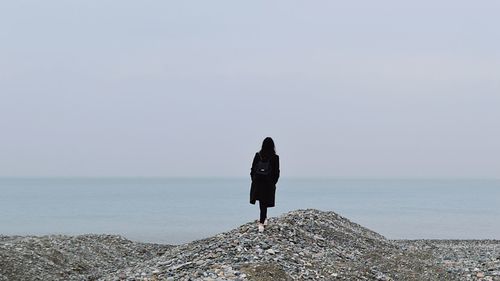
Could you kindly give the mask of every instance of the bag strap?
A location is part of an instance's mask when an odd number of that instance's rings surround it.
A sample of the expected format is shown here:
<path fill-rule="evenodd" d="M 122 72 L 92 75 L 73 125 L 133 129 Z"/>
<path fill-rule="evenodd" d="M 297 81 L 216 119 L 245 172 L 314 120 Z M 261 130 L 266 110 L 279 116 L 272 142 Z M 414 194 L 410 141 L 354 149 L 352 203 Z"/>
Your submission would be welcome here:
<path fill-rule="evenodd" d="M 257 154 L 259 155 L 260 159 L 260 160 L 264 161 L 264 160 L 261 154 L 260 155 L 260 150 Z M 270 158 L 266 160 L 268 161 L 266 162 L 271 162 L 271 158 Z"/>

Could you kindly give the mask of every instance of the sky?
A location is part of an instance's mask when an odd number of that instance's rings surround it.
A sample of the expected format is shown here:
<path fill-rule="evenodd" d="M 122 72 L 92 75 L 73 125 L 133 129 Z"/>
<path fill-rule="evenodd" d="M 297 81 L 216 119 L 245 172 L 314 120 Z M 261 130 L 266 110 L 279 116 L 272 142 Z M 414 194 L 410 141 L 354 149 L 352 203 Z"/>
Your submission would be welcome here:
<path fill-rule="evenodd" d="M 115 176 L 138 177 L 248 177 L 252 158 L 266 136 L 274 137 L 283 177 L 384 178 L 500 178 L 500 1 L 289 1 L 135 1 L 127 0 L 23 1 L 0 2 L 0 176 L 5 177 L 100 177 Z"/>

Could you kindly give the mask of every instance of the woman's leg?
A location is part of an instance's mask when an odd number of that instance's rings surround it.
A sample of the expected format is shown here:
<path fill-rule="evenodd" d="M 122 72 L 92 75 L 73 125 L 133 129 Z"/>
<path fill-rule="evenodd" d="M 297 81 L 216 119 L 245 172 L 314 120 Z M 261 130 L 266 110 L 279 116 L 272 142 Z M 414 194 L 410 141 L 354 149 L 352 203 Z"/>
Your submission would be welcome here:
<path fill-rule="evenodd" d="M 260 223 L 264 223 L 264 222 L 267 217 L 267 207 L 263 202 L 259 200 L 260 214 Z"/>

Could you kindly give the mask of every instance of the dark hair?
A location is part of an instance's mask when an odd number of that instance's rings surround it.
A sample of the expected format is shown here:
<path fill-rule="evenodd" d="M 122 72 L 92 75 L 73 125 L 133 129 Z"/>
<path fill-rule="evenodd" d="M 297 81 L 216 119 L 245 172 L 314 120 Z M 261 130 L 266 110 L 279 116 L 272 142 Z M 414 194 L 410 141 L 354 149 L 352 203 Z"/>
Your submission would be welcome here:
<path fill-rule="evenodd" d="M 276 155 L 275 149 L 275 145 L 273 139 L 270 137 L 266 137 L 263 141 L 261 150 L 260 151 L 261 156 L 264 158 L 269 158 L 275 155 Z"/>

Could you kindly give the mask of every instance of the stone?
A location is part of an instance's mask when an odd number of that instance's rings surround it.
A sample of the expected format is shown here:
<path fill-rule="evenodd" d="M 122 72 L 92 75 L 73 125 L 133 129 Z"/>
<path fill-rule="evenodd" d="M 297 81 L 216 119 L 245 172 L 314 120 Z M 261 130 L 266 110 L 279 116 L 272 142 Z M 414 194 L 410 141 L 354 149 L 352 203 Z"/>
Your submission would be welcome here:
<path fill-rule="evenodd" d="M 266 253 L 271 254 L 269 255 L 274 255 L 275 253 L 276 252 L 272 249 L 268 249 L 267 251 L 266 249 Z"/>

